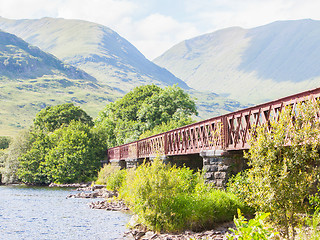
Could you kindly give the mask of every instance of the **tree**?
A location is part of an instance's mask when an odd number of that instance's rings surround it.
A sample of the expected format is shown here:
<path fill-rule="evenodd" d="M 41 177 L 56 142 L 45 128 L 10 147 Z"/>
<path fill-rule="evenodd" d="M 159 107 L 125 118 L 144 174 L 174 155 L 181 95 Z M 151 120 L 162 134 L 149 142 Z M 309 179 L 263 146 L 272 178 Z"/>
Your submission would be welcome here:
<path fill-rule="evenodd" d="M 250 206 L 254 206 L 257 210 L 271 213 L 274 220 L 285 227 L 287 237 L 294 238 L 294 229 L 296 222 L 298 213 L 304 213 L 307 206 L 305 202 L 309 195 L 312 191 L 319 176 L 319 156 L 318 152 L 320 141 L 320 125 L 319 121 L 316 117 L 320 109 L 319 102 L 306 101 L 306 102 L 298 104 L 294 110 L 290 107 L 285 108 L 281 113 L 278 121 L 270 121 L 270 123 L 257 128 L 254 136 L 250 141 L 250 148 L 247 156 L 249 160 L 248 164 L 251 168 L 247 173 L 248 181 L 245 186 L 247 191 L 246 200 Z"/>
<path fill-rule="evenodd" d="M 3 163 L 4 166 L 2 170 L 2 182 L 5 183 L 9 184 L 13 183 L 17 183 L 19 179 L 17 173 L 19 166 L 20 162 L 19 161 L 19 157 L 26 152 L 29 147 L 29 141 L 30 135 L 28 131 L 21 131 L 11 142 L 6 152 L 1 156 Z"/>
<path fill-rule="evenodd" d="M 79 107 L 75 106 L 71 103 L 65 103 L 67 104 L 62 104 L 45 108 L 38 113 L 33 121 L 34 129 L 48 132 L 52 132 L 60 127 L 64 124 L 68 124 L 72 121 L 77 120 L 75 121 L 80 121 L 89 125 L 89 126 L 93 126 L 93 122 L 91 117 L 84 111 Z"/>
<path fill-rule="evenodd" d="M 173 125 L 179 127 L 183 125 L 178 126 L 172 122 L 174 122 L 185 125 L 193 122 L 191 118 L 192 115 L 197 115 L 196 105 L 189 95 L 177 86 L 169 87 L 162 89 L 160 87 L 153 85 L 147 85 L 134 88 L 131 92 L 127 93 L 124 97 L 112 103 L 108 104 L 104 110 L 100 112 L 96 120 L 96 125 L 103 127 L 109 132 L 108 147 L 111 147 L 133 141 L 138 140 L 143 133 L 147 131 L 151 132 L 156 126 L 158 130 L 162 128 L 165 129 L 164 125 L 168 124 L 168 128 Z"/>
<path fill-rule="evenodd" d="M 40 111 L 34 120 L 34 124 L 29 132 L 28 145 L 27 149 L 18 156 L 19 167 L 18 171 L 18 175 L 21 181 L 30 184 L 47 184 L 53 181 L 62 183 L 67 182 L 84 181 L 90 179 L 97 171 L 100 165 L 100 160 L 104 159 L 105 150 L 107 149 L 106 142 L 107 136 L 99 127 L 93 128 L 92 118 L 81 109 L 71 104 L 62 104 L 57 106 L 49 107 Z"/>
<path fill-rule="evenodd" d="M 169 86 L 162 91 L 158 94 L 154 94 L 149 98 L 144 101 L 140 108 L 138 112 L 138 117 L 140 121 L 144 123 L 147 130 L 153 129 L 154 127 L 163 123 L 167 123 L 171 120 L 178 121 L 182 118 L 187 118 L 190 116 L 198 114 L 195 103 L 190 97 L 187 93 L 186 93 L 180 88 L 176 86 L 171 87 Z"/>
<path fill-rule="evenodd" d="M 68 183 L 89 181 L 90 180 L 97 175 L 97 172 L 101 164 L 101 154 L 106 149 L 101 139 L 96 139 L 99 135 L 87 125 L 78 121 L 72 121 L 68 126 L 60 128 L 50 135 L 50 141 L 52 146 L 45 156 L 45 160 L 46 172 L 50 181 L 50 182 L 63 183 Z"/>

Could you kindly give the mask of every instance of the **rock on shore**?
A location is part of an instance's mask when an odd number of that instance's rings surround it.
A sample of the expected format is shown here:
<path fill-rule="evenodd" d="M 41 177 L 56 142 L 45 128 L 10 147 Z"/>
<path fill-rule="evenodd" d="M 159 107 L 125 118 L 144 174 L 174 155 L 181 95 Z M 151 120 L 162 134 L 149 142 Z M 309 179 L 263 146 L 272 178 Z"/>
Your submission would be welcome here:
<path fill-rule="evenodd" d="M 229 222 L 223 224 L 218 227 L 215 228 L 217 229 L 207 231 L 199 232 L 198 233 L 191 231 L 186 231 L 182 233 L 178 234 L 161 233 L 157 233 L 152 231 L 148 231 L 144 229 L 140 226 L 137 227 L 132 229 L 124 234 L 124 239 L 131 240 L 184 240 L 188 240 L 192 239 L 199 240 L 203 239 L 204 240 L 225 240 L 227 239 L 227 235 L 231 233 L 228 229 L 231 227 L 234 228 L 234 226 L 233 222 Z"/>
<path fill-rule="evenodd" d="M 78 188 L 77 191 L 81 191 L 83 192 L 68 195 L 67 198 L 103 198 L 107 199 L 109 198 L 118 197 L 118 193 L 114 191 L 108 191 L 107 189 L 103 188 L 89 187 L 85 187 L 87 188 Z"/>

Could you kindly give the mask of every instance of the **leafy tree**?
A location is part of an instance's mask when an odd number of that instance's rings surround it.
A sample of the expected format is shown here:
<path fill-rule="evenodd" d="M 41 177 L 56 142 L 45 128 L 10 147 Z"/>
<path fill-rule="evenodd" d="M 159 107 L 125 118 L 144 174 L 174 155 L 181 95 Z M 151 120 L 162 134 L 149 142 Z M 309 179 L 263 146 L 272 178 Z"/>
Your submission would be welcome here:
<path fill-rule="evenodd" d="M 162 89 L 160 87 L 153 85 L 147 85 L 134 88 L 132 91 L 128 93 L 122 98 L 113 103 L 108 104 L 104 110 L 100 112 L 96 120 L 96 124 L 105 128 L 109 133 L 108 146 L 110 147 L 137 140 L 144 132 L 149 131 L 151 132 L 156 126 L 159 132 L 161 128 L 168 129 L 172 126 L 181 126 L 192 122 L 191 116 L 194 114 L 197 115 L 196 105 L 189 95 L 177 86 L 169 87 Z"/>
<path fill-rule="evenodd" d="M 47 108 L 39 112 L 34 120 L 34 125 L 29 132 L 28 147 L 23 153 L 18 156 L 19 167 L 18 174 L 19 178 L 24 182 L 30 184 L 47 184 L 53 181 L 62 183 L 67 182 L 84 181 L 89 179 L 96 173 L 102 159 L 104 158 L 106 146 L 107 132 L 98 127 L 93 128 L 93 123 L 91 117 L 78 107 L 76 107 L 72 104 L 63 104 Z"/>
<path fill-rule="evenodd" d="M 3 166 L 4 164 L 2 171 L 2 182 L 7 184 L 14 183 L 18 182 L 18 177 L 17 173 L 19 166 L 20 162 L 19 161 L 19 157 L 26 152 L 29 147 L 30 143 L 29 142 L 30 135 L 28 131 L 21 131 L 11 142 L 8 149 L 7 150 L 2 156 Z"/>
<path fill-rule="evenodd" d="M 30 146 L 27 151 L 17 158 L 20 164 L 18 171 L 18 175 L 20 180 L 25 183 L 32 184 L 46 184 L 50 183 L 46 172 L 46 167 L 45 158 L 51 146 L 49 135 L 44 133 L 43 131 L 38 131 L 34 133 L 30 133 L 30 138 L 29 142 Z"/>
<path fill-rule="evenodd" d="M 144 101 L 138 112 L 138 117 L 141 122 L 145 123 L 147 131 L 160 124 L 169 122 L 171 120 L 179 121 L 180 118 L 183 118 L 198 114 L 196 108 L 195 102 L 190 98 L 190 96 L 181 89 L 176 86 L 171 87 L 169 86 L 158 94 L 153 95 L 149 98 Z"/>
<path fill-rule="evenodd" d="M 36 130 L 40 130 L 48 132 L 52 132 L 60 127 L 64 124 L 69 124 L 72 120 L 80 121 L 89 125 L 89 126 L 93 126 L 93 122 L 91 117 L 84 111 L 79 107 L 75 106 L 71 103 L 65 103 L 67 104 L 62 104 L 50 107 L 47 107 L 39 112 L 35 118 L 33 122 L 34 122 L 34 127 Z"/>
<path fill-rule="evenodd" d="M 50 135 L 50 141 L 52 146 L 45 156 L 45 164 L 48 177 L 51 182 L 64 183 L 80 182 L 87 181 L 96 176 L 98 170 L 100 166 L 101 155 L 101 151 L 105 150 L 103 145 L 96 138 L 95 134 L 89 126 L 81 122 L 72 121 L 69 126 L 60 128 Z"/>
<path fill-rule="evenodd" d="M 278 121 L 272 121 L 268 124 L 257 128 L 255 136 L 250 141 L 250 149 L 247 155 L 251 168 L 247 173 L 248 181 L 244 186 L 245 191 L 247 191 L 246 198 L 247 203 L 260 211 L 271 212 L 274 221 L 284 226 L 286 236 L 293 238 L 295 232 L 294 228 L 297 220 L 297 213 L 305 213 L 307 207 L 304 203 L 313 189 L 315 183 L 319 177 L 319 156 L 318 152 L 320 141 L 320 124 L 316 116 L 320 109 L 319 102 L 308 101 L 297 105 L 294 111 L 289 107 L 283 110 L 280 115 Z"/>

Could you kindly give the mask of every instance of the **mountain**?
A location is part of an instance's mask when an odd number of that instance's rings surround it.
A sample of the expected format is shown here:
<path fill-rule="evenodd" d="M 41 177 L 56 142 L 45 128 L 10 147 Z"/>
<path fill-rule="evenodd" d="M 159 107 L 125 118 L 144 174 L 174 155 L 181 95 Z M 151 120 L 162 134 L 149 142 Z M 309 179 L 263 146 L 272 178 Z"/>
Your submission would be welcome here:
<path fill-rule="evenodd" d="M 184 81 L 191 87 L 200 91 L 211 91 L 237 100 L 243 103 L 261 103 L 320 86 L 320 21 L 307 19 L 305 20 L 279 21 L 251 29 L 246 29 L 235 27 L 224 29 L 187 40 L 176 45 L 154 60 L 155 63 L 167 69 Z"/>
<path fill-rule="evenodd" d="M 26 42 L 12 34 L 7 33 L 0 30 L 0 77 L 6 77 L 10 79 L 22 78 L 24 79 L 42 77 L 43 75 L 62 74 L 69 78 L 76 79 L 85 79 L 93 81 L 97 81 L 93 77 L 83 71 L 76 68 L 72 66 L 65 64 L 51 54 L 46 53 L 42 51 L 38 48 L 30 45 Z"/>
<path fill-rule="evenodd" d="M 107 27 L 94 23 L 78 20 L 70 20 L 50 18 L 45 18 L 33 20 L 11 20 L 0 17 L 0 29 L 16 35 L 31 44 L 40 48 L 39 49 L 30 46 L 22 48 L 22 43 L 14 48 L 19 49 L 12 53 L 12 58 L 16 58 L 23 51 L 24 70 L 20 74 L 18 68 L 11 72 L 7 64 L 0 73 L 6 81 L 0 81 L 0 99 L 4 98 L 11 103 L 0 107 L 0 135 L 7 134 L 11 131 L 28 126 L 38 110 L 46 106 L 67 102 L 73 102 L 82 107 L 93 117 L 109 102 L 114 100 L 137 86 L 148 84 L 155 84 L 163 87 L 175 84 L 187 91 L 192 97 L 196 98 L 200 119 L 215 116 L 245 107 L 238 102 L 225 98 L 211 92 L 198 91 L 191 88 L 184 82 L 165 69 L 158 66 L 147 59 L 129 42 Z M 36 65 L 30 59 L 34 58 L 29 49 L 37 49 L 37 58 L 41 59 L 39 55 L 52 56 L 58 62 L 50 65 L 50 62 L 38 61 Z M 6 49 L 0 49 L 0 56 L 8 54 L 8 45 L 16 45 L 13 37 L 6 45 Z M 81 75 L 72 76 L 71 72 L 77 72 Z M 29 71 L 34 66 L 39 68 Z M 67 68 L 73 71 L 65 72 Z M 48 54 L 41 51 L 50 52 Z"/>
<path fill-rule="evenodd" d="M 165 69 L 161 68 L 147 59 L 130 43 L 108 27 L 90 22 L 78 20 L 71 20 L 52 18 L 46 18 L 31 20 L 11 20 L 0 17 L 0 29 L 19 36 L 27 42 L 38 47 L 44 51 L 51 53 L 63 61 L 85 71 L 94 77 L 102 84 L 106 84 L 125 93 L 129 91 L 136 86 L 153 83 L 160 86 L 166 86 L 176 84 L 184 89 L 190 89 L 187 84 L 176 77 Z"/>
<path fill-rule="evenodd" d="M 117 96 L 112 88 L 102 87 L 98 84 L 96 79 L 83 71 L 62 62 L 52 55 L 44 52 L 38 48 L 29 44 L 12 34 L 0 31 L 0 97 L 1 101 L 0 114 L 0 135 L 11 135 L 20 129 L 29 126 L 32 120 L 38 111 L 47 106 L 68 102 L 72 102 L 83 107 L 89 114 L 96 114 L 96 108 L 101 109 L 109 102 L 114 100 Z"/>

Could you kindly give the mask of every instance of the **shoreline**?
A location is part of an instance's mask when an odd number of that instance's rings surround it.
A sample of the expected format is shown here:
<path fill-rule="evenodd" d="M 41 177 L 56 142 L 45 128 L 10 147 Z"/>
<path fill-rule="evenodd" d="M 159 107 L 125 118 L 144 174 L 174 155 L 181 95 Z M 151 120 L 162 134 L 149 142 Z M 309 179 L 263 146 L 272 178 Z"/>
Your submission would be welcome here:
<path fill-rule="evenodd" d="M 147 240 L 151 239 L 158 240 L 182 240 L 193 239 L 198 240 L 202 239 L 211 240 L 226 240 L 228 234 L 232 234 L 229 230 L 229 228 L 234 228 L 234 222 L 230 222 L 219 224 L 213 229 L 200 232 L 186 231 L 179 233 L 157 233 L 148 229 L 140 224 L 136 223 L 137 215 L 132 215 L 131 219 L 128 223 L 130 230 L 123 234 L 124 239 L 133 240 Z M 79 187 L 74 190 L 79 193 L 67 195 L 67 198 L 103 198 L 104 200 L 95 201 L 88 204 L 91 209 L 100 209 L 108 211 L 120 211 L 130 213 L 132 214 L 130 210 L 123 201 L 115 199 L 118 197 L 118 193 L 113 191 L 108 191 L 104 185 L 92 185 L 94 186 Z"/>

